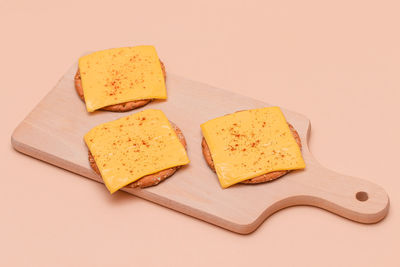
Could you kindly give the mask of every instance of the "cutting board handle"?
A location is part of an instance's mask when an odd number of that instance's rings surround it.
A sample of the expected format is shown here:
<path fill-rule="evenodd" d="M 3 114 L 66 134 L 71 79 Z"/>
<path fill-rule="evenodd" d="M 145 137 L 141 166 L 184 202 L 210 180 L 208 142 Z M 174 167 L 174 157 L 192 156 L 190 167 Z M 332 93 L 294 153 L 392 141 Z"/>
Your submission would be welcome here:
<path fill-rule="evenodd" d="M 349 219 L 355 221 L 363 223 L 375 223 L 381 220 L 387 215 L 389 208 L 389 199 L 385 190 L 381 187 L 364 179 L 345 175 L 337 173 L 322 166 L 315 161 L 307 166 L 309 175 L 299 182 L 303 183 L 306 192 L 294 196 L 289 202 L 296 203 L 302 203 L 306 205 L 310 205 L 322 208 Z"/>

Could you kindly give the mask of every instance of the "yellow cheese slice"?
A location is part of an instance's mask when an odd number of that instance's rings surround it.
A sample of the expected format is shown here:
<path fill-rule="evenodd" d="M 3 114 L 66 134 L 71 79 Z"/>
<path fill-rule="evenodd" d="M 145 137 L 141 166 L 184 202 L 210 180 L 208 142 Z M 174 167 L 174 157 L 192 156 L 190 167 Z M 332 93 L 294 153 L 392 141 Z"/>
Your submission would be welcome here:
<path fill-rule="evenodd" d="M 157 52 L 153 46 L 138 46 L 134 47 L 117 48 L 100 51 L 84 56 L 79 59 L 79 67 L 86 106 L 87 110 L 91 112 L 106 106 L 123 103 L 135 100 L 150 99 L 166 99 L 167 97 L 165 82 Z"/>
<path fill-rule="evenodd" d="M 297 144 L 279 107 L 268 107 L 239 112 L 213 119 L 202 124 L 201 129 L 204 137 L 209 147 L 215 167 L 221 186 L 225 188 L 242 181 L 262 175 L 274 171 L 300 169 L 305 168 L 305 163 L 301 154 L 300 148 Z"/>
<path fill-rule="evenodd" d="M 90 130 L 84 137 L 86 143 L 95 160 L 105 184 L 109 191 L 112 193 L 144 176 L 151 174 L 173 167 L 188 164 L 189 160 L 184 146 L 182 145 L 164 113 L 159 110 L 149 109 L 109 122 L 99 125 Z"/>

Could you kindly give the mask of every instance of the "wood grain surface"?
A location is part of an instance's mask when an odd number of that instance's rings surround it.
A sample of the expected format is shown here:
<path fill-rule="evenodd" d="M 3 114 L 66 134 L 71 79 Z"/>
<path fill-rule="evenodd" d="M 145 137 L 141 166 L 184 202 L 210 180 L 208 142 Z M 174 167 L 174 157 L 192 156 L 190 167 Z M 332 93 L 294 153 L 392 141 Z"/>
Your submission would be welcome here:
<path fill-rule="evenodd" d="M 12 144 L 16 150 L 101 183 L 101 179 L 90 167 L 87 156 L 87 149 L 83 140 L 83 135 L 94 126 L 148 108 L 162 109 L 168 118 L 179 126 L 185 135 L 188 145 L 188 152 L 191 163 L 178 171 L 174 176 L 157 186 L 144 189 L 126 188 L 124 191 L 164 206 L 238 233 L 247 234 L 255 230 L 268 216 L 281 209 L 295 205 L 309 205 L 319 207 L 349 219 L 363 223 L 376 223 L 386 216 L 389 206 L 389 199 L 384 189 L 377 185 L 365 180 L 336 173 L 321 166 L 312 156 L 307 145 L 310 129 L 310 121 L 301 114 L 282 109 L 287 119 L 298 131 L 303 143 L 303 155 L 307 166 L 305 170 L 295 171 L 277 180 L 267 183 L 255 185 L 236 185 L 227 189 L 221 189 L 215 173 L 210 170 L 203 158 L 201 150 L 201 133 L 199 125 L 210 119 L 239 110 L 269 106 L 269 104 L 244 96 L 236 94 L 201 83 L 189 80 L 167 73 L 168 101 L 155 101 L 143 108 L 125 113 L 117 113 L 98 111 L 91 114 L 87 113 L 84 105 L 75 92 L 73 78 L 77 67 L 75 63 L 61 79 L 55 87 L 16 128 L 12 136 Z"/>

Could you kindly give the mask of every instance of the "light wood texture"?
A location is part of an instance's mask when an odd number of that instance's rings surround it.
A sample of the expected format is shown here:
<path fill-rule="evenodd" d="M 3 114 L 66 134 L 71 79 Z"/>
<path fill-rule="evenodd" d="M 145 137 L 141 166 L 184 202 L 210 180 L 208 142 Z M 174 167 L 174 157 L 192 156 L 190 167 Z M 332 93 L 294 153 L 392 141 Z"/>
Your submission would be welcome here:
<path fill-rule="evenodd" d="M 83 135 L 94 126 L 147 108 L 162 109 L 171 121 L 175 122 L 182 130 L 188 143 L 188 153 L 191 161 L 190 165 L 183 167 L 173 176 L 157 186 L 144 189 L 124 189 L 124 191 L 238 233 L 247 234 L 255 230 L 268 216 L 281 209 L 295 205 L 309 205 L 319 207 L 349 219 L 363 223 L 376 223 L 386 216 L 389 206 L 389 199 L 384 189 L 377 185 L 365 180 L 336 173 L 321 166 L 313 157 L 308 148 L 307 141 L 309 137 L 310 123 L 308 119 L 300 114 L 283 109 L 286 119 L 297 129 L 303 144 L 302 152 L 307 166 L 305 170 L 292 172 L 275 181 L 256 185 L 236 185 L 226 189 L 221 188 L 215 175 L 204 161 L 201 150 L 201 133 L 199 125 L 212 118 L 240 110 L 268 106 L 266 103 L 201 83 L 190 81 L 178 76 L 167 74 L 168 101 L 155 101 L 143 108 L 125 113 L 116 113 L 100 111 L 89 114 L 74 89 L 73 79 L 77 66 L 73 65 L 56 86 L 37 106 L 16 129 L 12 136 L 12 144 L 16 150 L 99 182 L 101 178 L 89 166 L 86 147 L 83 140 Z"/>

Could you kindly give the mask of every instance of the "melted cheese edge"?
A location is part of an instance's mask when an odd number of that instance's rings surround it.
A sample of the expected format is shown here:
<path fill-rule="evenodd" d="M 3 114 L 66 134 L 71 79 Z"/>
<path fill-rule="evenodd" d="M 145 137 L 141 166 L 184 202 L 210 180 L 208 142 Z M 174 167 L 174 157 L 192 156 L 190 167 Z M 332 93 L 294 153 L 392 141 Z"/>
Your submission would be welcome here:
<path fill-rule="evenodd" d="M 201 130 L 210 150 L 221 186 L 225 188 L 245 180 L 275 171 L 301 169 L 305 168 L 305 163 L 302 157 L 300 148 L 297 144 L 289 128 L 285 118 L 279 107 L 267 107 L 263 108 L 243 111 L 210 120 L 201 125 Z"/>
<path fill-rule="evenodd" d="M 92 112 L 106 106 L 123 103 L 135 100 L 150 99 L 166 99 L 167 97 L 165 82 L 160 62 L 156 50 L 153 46 L 137 46 L 133 47 L 116 48 L 100 51 L 84 56 L 79 59 L 79 67 L 86 106 L 88 112 Z"/>
<path fill-rule="evenodd" d="M 86 143 L 95 160 L 107 189 L 112 193 L 129 184 L 147 175 L 152 174 L 169 168 L 188 164 L 189 160 L 185 148 L 180 142 L 176 134 L 164 113 L 159 110 L 148 109 L 116 120 L 99 125 L 90 130 L 83 138 Z"/>

